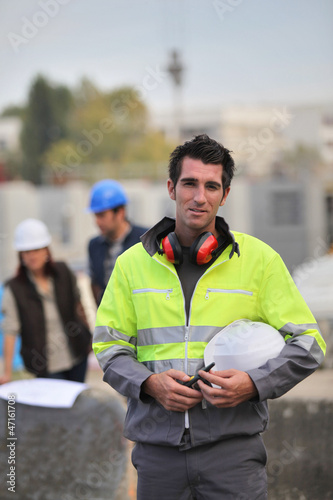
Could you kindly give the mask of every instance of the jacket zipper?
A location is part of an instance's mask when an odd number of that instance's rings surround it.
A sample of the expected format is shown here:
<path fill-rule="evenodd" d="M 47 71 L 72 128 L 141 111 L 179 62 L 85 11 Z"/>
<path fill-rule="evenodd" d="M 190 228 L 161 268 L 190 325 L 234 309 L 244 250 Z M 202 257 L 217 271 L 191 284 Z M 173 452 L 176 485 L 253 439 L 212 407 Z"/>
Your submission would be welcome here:
<path fill-rule="evenodd" d="M 192 294 L 190 302 L 189 315 L 187 319 L 186 332 L 187 336 L 186 349 L 185 353 L 186 355 L 185 362 L 187 368 L 187 348 L 189 323 L 191 315 L 193 298 L 195 294 L 198 285 L 201 279 L 213 269 L 213 268 L 218 266 L 229 260 L 230 259 L 225 259 L 225 260 L 208 268 L 199 279 L 197 282 Z M 189 413 L 187 409 L 185 412 L 185 428 L 190 428 L 189 415 Z M 207 405 L 204 399 L 202 402 L 202 409 L 206 409 Z M 184 301 L 184 308 L 185 306 L 185 299 Z M 206 291 L 211 290 L 210 288 Z"/>
<path fill-rule="evenodd" d="M 185 318 L 187 319 L 187 323 L 185 327 L 185 363 L 184 370 L 186 374 L 188 371 L 188 350 L 189 330 L 189 318 Z M 185 428 L 188 428 L 188 430 L 190 426 L 189 419 L 189 413 L 187 409 L 185 412 Z M 185 305 L 185 299 L 184 301 L 184 307 Z M 183 294 L 183 298 L 184 300 L 184 296 Z M 186 316 L 186 311 L 185 314 Z"/>
<path fill-rule="evenodd" d="M 220 293 L 233 294 L 231 293 L 242 294 L 252 296 L 254 292 L 238 289 L 220 289 L 208 288 L 206 291 L 205 299 L 209 299 L 209 293 L 213 292 L 214 293 Z"/>
<path fill-rule="evenodd" d="M 175 275 L 178 280 L 181 290 L 183 298 L 183 303 L 185 319 L 186 320 L 185 327 L 185 334 L 184 338 L 185 344 L 185 358 L 184 369 L 185 373 L 187 373 L 188 365 L 188 351 L 189 329 L 189 324 L 190 312 L 188 318 L 186 314 L 185 298 L 181 282 L 177 273 L 161 262 L 159 260 L 158 262 L 165 267 L 171 272 Z M 186 410 L 184 416 L 184 422 L 185 428 L 189 429 L 190 425 L 189 420 L 189 414 L 188 410 Z M 191 300 L 192 302 L 192 298 L 191 296 Z"/>
<path fill-rule="evenodd" d="M 184 336 L 185 344 L 185 363 L 184 370 L 187 374 L 188 360 L 187 356 L 188 352 L 188 346 L 189 334 L 188 336 L 189 328 L 189 323 L 191 315 L 192 303 L 193 297 L 197 288 L 199 282 L 203 276 L 207 274 L 215 267 L 224 263 L 229 260 L 229 258 L 217 264 L 213 265 L 207 269 L 197 282 L 190 300 L 190 305 L 188 318 L 186 314 L 185 299 L 183 290 L 178 274 L 170 269 L 168 266 L 159 261 L 158 262 L 165 267 L 171 271 L 177 278 L 180 285 L 183 297 L 183 302 L 186 321 L 185 330 L 185 338 Z M 189 415 L 188 409 L 187 411 L 186 409 L 184 417 L 185 423 L 185 428 L 190 428 Z M 135 292 L 140 293 L 133 289 L 133 293 Z"/>
<path fill-rule="evenodd" d="M 154 293 L 161 293 L 166 294 L 166 300 L 169 300 L 170 298 L 170 293 L 174 292 L 173 291 L 173 289 L 162 289 L 148 288 L 145 288 L 141 289 L 135 289 L 131 292 L 134 294 L 138 294 L 147 292 Z"/>

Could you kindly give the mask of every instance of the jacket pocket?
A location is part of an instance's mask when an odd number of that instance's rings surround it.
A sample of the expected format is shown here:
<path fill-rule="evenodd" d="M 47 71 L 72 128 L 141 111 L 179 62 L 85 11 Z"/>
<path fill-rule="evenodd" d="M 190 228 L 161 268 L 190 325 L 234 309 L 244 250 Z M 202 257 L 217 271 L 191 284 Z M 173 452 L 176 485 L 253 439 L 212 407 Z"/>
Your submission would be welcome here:
<path fill-rule="evenodd" d="M 263 427 L 263 431 L 265 431 L 267 427 L 268 423 L 268 412 L 267 407 L 265 404 L 261 403 L 254 403 L 250 402 L 250 404 L 255 411 L 259 418 L 262 423 Z"/>
<path fill-rule="evenodd" d="M 208 301 L 210 293 L 214 293 L 231 294 L 238 294 L 250 296 L 253 296 L 253 292 L 251 291 L 239 289 L 223 289 L 209 288 L 206 290 L 206 294 L 205 297 Z"/>
<path fill-rule="evenodd" d="M 169 300 L 170 298 L 170 293 L 174 292 L 173 291 L 173 289 L 166 289 L 148 288 L 144 288 L 140 289 L 135 289 L 131 292 L 134 294 L 154 293 L 163 294 L 165 295 L 166 300 Z"/>
<path fill-rule="evenodd" d="M 143 329 L 160 328 L 164 328 L 183 323 L 184 319 L 183 305 L 183 301 L 179 294 L 179 291 L 172 288 L 150 288 L 138 288 L 132 290 L 133 304 L 135 310 L 137 323 L 136 326 L 138 331 Z"/>

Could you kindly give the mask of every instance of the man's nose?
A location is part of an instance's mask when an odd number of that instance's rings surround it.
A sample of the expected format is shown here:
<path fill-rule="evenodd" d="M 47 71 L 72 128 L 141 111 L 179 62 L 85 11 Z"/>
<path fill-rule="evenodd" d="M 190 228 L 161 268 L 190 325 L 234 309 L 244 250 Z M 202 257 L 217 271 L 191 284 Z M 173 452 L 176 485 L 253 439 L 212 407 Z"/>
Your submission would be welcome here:
<path fill-rule="evenodd" d="M 197 186 L 194 196 L 194 201 L 199 204 L 201 204 L 205 203 L 206 199 L 205 192 L 205 188 L 202 186 Z"/>

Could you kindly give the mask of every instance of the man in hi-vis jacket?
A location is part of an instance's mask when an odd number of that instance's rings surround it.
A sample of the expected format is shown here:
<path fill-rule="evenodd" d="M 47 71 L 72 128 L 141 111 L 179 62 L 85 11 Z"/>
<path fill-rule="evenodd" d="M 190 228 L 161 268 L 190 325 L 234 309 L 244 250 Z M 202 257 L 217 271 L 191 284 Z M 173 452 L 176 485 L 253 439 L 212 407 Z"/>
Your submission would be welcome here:
<path fill-rule="evenodd" d="M 217 211 L 227 200 L 234 171 L 234 162 L 228 150 L 206 135 L 199 135 L 175 149 L 170 157 L 168 187 L 169 196 L 176 203 L 176 219 L 164 218 L 141 237 L 141 241 L 119 257 L 97 313 L 93 347 L 104 373 L 104 380 L 129 400 L 124 435 L 136 443 L 131 457 L 138 474 L 138 499 L 158 500 L 219 499 L 267 499 L 266 452 L 261 436 L 268 423 L 267 399 L 279 397 L 318 368 L 323 359 L 325 345 L 315 320 L 297 289 L 280 256 L 266 244 L 246 234 L 231 231 L 223 218 L 217 216 Z M 183 385 L 204 366 L 204 348 L 215 334 L 232 322 L 242 318 L 269 324 L 281 333 L 285 343 L 281 353 L 261 366 L 246 372 L 234 369 L 198 373 L 202 377 L 193 388 Z"/>

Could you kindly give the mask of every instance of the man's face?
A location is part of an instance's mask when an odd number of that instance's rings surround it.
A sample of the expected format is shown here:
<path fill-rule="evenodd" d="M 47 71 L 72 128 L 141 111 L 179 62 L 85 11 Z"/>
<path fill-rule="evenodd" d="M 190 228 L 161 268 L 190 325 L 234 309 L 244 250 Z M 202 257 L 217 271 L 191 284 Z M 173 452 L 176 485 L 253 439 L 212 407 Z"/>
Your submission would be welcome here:
<path fill-rule="evenodd" d="M 209 231 L 216 235 L 215 226 L 215 216 L 220 206 L 224 205 L 230 190 L 230 186 L 226 190 L 223 196 L 222 175 L 222 165 L 204 164 L 201 160 L 184 157 L 181 172 L 178 182 L 175 188 L 170 178 L 168 181 L 168 189 L 170 198 L 176 201 L 176 233 L 181 243 L 186 246 L 190 246 L 196 237 L 204 231 Z"/>
<path fill-rule="evenodd" d="M 111 239 L 113 239 L 115 234 L 116 234 L 118 229 L 119 223 L 117 216 L 119 212 L 116 213 L 114 210 L 108 210 L 100 212 L 94 214 L 96 223 L 99 228 L 102 235 Z"/>

